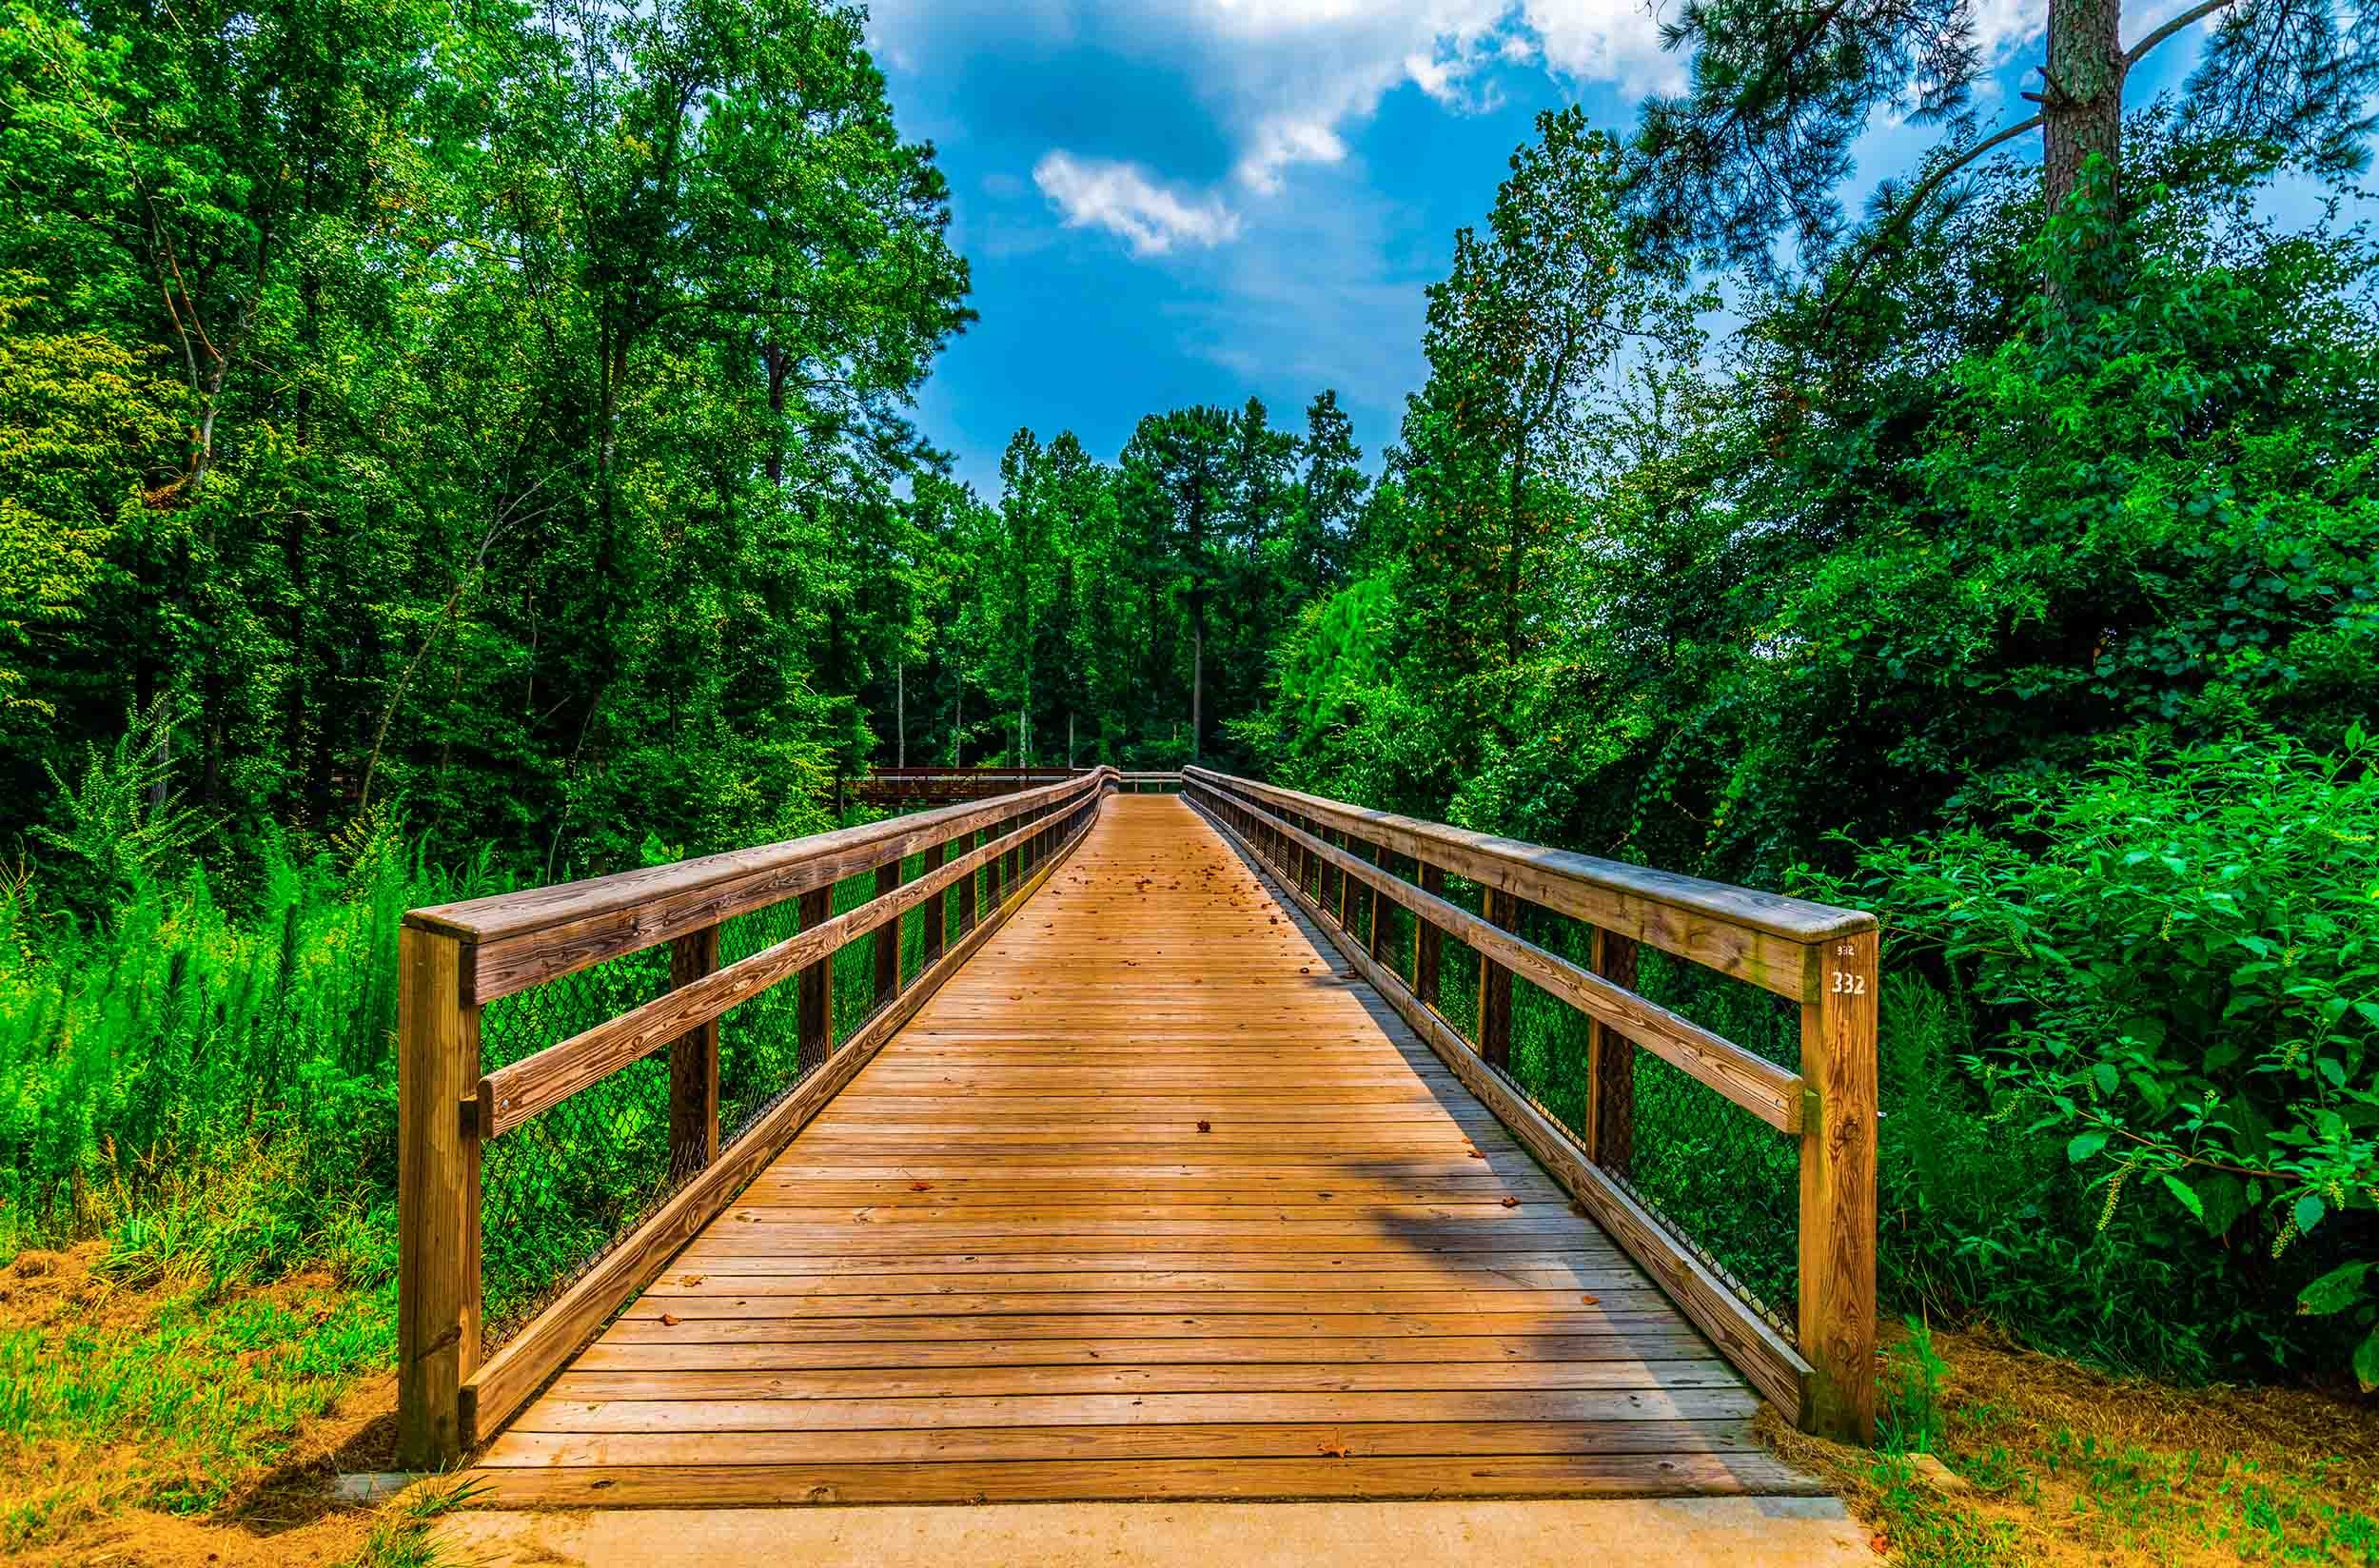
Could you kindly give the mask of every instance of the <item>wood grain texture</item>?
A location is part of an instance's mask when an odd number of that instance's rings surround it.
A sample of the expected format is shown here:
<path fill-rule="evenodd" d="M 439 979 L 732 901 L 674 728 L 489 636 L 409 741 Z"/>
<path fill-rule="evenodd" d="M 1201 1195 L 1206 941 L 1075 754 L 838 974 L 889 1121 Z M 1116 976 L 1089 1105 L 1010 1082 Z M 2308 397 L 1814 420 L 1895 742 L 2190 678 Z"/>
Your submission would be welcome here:
<path fill-rule="evenodd" d="M 1583 1141 L 1591 1158 L 1603 1168 L 1624 1177 L 1633 1167 L 1635 1045 L 1624 1035 L 1595 1020 L 1589 1030 L 1588 1098 Z M 1633 990 L 1637 985 L 1639 946 L 1633 939 L 1597 929 L 1592 940 L 1592 969 L 1616 984 Z"/>
<path fill-rule="evenodd" d="M 399 952 L 400 1194 L 399 1455 L 402 1461 L 421 1469 L 447 1464 L 467 1446 L 459 1391 L 479 1362 L 482 1300 L 479 1187 L 481 1158 L 478 1116 L 462 1113 L 479 1076 L 480 1011 L 462 999 L 463 945 L 445 933 L 403 929 Z"/>
<path fill-rule="evenodd" d="M 1800 1422 L 1808 1412 L 1811 1368 L 1808 1362 L 1692 1255 L 1678 1245 L 1642 1205 L 1598 1168 L 1576 1141 L 1501 1074 L 1489 1068 L 1445 1020 L 1419 1001 L 1399 978 L 1349 945 L 1340 950 L 1468 1090 L 1478 1097 L 1623 1248 L 1659 1282 L 1663 1291 L 1790 1420 Z M 1290 891 L 1311 915 L 1321 913 L 1305 893 Z"/>
<path fill-rule="evenodd" d="M 1875 1417 L 1878 1053 L 1878 935 L 1865 931 L 1813 948 L 1802 1015 L 1801 1051 L 1817 1102 L 1801 1134 L 1799 1251 L 1799 1336 L 1815 1368 L 1808 1425 L 1829 1437 L 1864 1443 L 1872 1440 Z"/>
<path fill-rule="evenodd" d="M 890 1005 L 862 1026 L 826 1066 L 764 1113 L 718 1158 L 684 1186 L 477 1370 L 461 1385 L 457 1421 L 460 1443 L 467 1447 L 482 1442 L 563 1365 L 622 1302 L 648 1284 L 674 1254 L 705 1227 L 797 1133 L 1028 900 L 1039 884 L 1029 882 L 935 966 L 925 970 Z M 477 1262 L 474 1203 L 472 1296 L 476 1342 Z"/>
<path fill-rule="evenodd" d="M 1518 901 L 1490 888 L 1485 897 L 1490 918 L 1481 918 L 1422 887 L 1392 877 L 1281 818 L 1272 823 L 1301 853 L 1363 879 L 1415 913 L 1424 937 L 1417 971 L 1432 975 L 1437 959 L 1427 945 L 1440 930 L 1460 939 L 1481 955 L 1479 1024 L 1492 1062 L 1501 1065 L 1497 1048 L 1507 1047 L 1510 978 L 1513 972 L 1646 1049 L 1783 1132 L 1799 1132 L 1804 1106 L 1802 1079 L 1795 1073 L 1640 995 L 1513 934 L 1494 917 Z M 1262 821 L 1268 813 L 1242 802 L 1237 809 Z M 1344 929 L 1316 902 L 1312 911 L 1335 929 Z M 1203 804 L 1212 798 L 1199 786 L 1191 795 Z M 1421 997 L 1434 1008 L 1433 988 Z"/>
<path fill-rule="evenodd" d="M 1183 770 L 1187 785 L 1229 794 L 1295 818 L 1341 830 L 1558 912 L 1631 936 L 1797 1000 L 1801 996 L 1802 949 L 1809 943 L 1876 927 L 1870 914 L 1381 813 L 1194 767 Z"/>
<path fill-rule="evenodd" d="M 1088 799 L 1112 784 L 1112 770 L 1098 769 L 1072 779 L 990 800 L 653 868 L 411 911 L 403 917 L 407 928 L 445 931 L 464 942 L 464 999 L 481 1005 L 616 956 L 639 951 L 902 858 L 973 830 L 993 828 L 1043 804 Z"/>
<path fill-rule="evenodd" d="M 1199 1497 L 1343 1497 L 1800 1492 L 1811 1486 L 1747 1441 L 1757 1394 L 1368 987 L 1347 976 L 1180 796 L 1118 794 L 1035 894 L 490 1447 L 476 1473 L 500 1499 L 545 1505 Z"/>
<path fill-rule="evenodd" d="M 501 1068 L 482 1080 L 477 1095 L 482 1136 L 495 1137 L 658 1049 L 676 1035 L 749 1000 L 796 972 L 822 965 L 845 943 L 892 922 L 921 903 L 937 909 L 949 885 L 996 852 L 996 846 L 1019 844 L 1035 830 L 1013 826 L 1005 835 L 942 865 L 936 852 L 928 852 L 929 868 L 910 882 L 830 919 L 819 919 L 827 889 L 803 894 L 802 929 L 792 937 L 685 984 L 562 1041 Z M 804 1046 L 804 1063 L 821 1060 L 826 1052 Z M 937 943 L 928 951 L 928 968 L 941 953 Z"/>
<path fill-rule="evenodd" d="M 718 1022 L 712 1017 L 680 1035 L 671 1046 L 670 1119 L 671 1172 L 679 1180 L 707 1166 L 718 1152 L 720 1077 Z M 672 940 L 670 980 L 673 990 L 694 983 L 717 970 L 720 931 L 715 926 Z"/>

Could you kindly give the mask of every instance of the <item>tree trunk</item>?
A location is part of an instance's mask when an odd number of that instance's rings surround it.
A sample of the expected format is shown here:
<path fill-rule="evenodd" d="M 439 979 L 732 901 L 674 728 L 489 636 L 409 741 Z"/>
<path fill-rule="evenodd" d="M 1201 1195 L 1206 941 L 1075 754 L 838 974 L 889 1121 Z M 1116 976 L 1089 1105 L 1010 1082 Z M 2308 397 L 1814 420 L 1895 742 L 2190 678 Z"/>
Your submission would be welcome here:
<path fill-rule="evenodd" d="M 2041 94 L 2044 144 L 2044 192 L 2049 212 L 2060 211 L 2079 187 L 2083 164 L 2092 153 L 2103 154 L 2111 167 L 2119 172 L 2122 97 L 2126 69 L 2120 37 L 2120 0 L 2050 0 L 2045 77 Z"/>
<path fill-rule="evenodd" d="M 1190 760 L 1194 763 L 1200 759 L 1200 738 L 1202 731 L 1203 617 L 1202 612 L 1197 617 L 1193 632 L 1193 681 L 1190 746 Z"/>
<path fill-rule="evenodd" d="M 906 768 L 905 740 L 905 660 L 896 662 L 896 701 L 895 705 L 896 751 L 896 767 Z"/>

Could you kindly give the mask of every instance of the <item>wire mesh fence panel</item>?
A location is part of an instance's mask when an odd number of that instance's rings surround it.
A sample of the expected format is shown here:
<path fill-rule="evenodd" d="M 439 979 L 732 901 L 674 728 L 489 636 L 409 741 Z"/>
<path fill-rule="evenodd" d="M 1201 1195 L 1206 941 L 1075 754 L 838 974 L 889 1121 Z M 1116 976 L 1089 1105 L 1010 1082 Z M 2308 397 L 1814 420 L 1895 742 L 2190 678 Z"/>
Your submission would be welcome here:
<path fill-rule="evenodd" d="M 1625 1179 L 1650 1210 L 1720 1269 L 1790 1338 L 1798 1288 L 1799 1142 L 1646 1051 L 1634 1050 L 1634 1158 Z M 1799 1017 L 1798 1006 L 1760 989 L 1647 948 L 1641 952 L 1637 988 L 1642 993 L 1774 1063 L 1799 1069 Z"/>
<path fill-rule="evenodd" d="M 721 1147 L 733 1142 L 775 1101 L 793 1088 L 816 1063 L 804 1062 L 800 1052 L 797 978 L 789 976 L 724 1014 L 720 1019 L 719 1117 Z M 793 937 L 800 928 L 797 899 L 789 899 L 731 918 L 720 925 L 719 964 L 726 966 Z"/>
<path fill-rule="evenodd" d="M 632 1065 L 537 1115 L 484 1146 L 481 1200 L 484 1342 L 492 1348 L 570 1283 L 665 1196 L 670 1186 L 668 1060 L 665 1051 Z M 482 1071 L 493 1071 L 651 1000 L 669 989 L 668 950 L 665 946 L 614 959 L 485 1005 L 481 1019 Z"/>

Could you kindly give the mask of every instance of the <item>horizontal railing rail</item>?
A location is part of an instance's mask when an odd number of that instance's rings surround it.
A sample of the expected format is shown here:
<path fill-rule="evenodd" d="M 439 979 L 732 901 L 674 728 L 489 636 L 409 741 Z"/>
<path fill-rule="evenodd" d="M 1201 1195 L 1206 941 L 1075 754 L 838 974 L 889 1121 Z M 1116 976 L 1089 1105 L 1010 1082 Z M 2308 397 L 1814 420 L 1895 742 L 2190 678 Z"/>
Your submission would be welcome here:
<path fill-rule="evenodd" d="M 848 782 L 849 796 L 870 806 L 890 807 L 982 799 L 1047 784 L 1061 783 L 1095 771 L 1059 766 L 1021 767 L 968 767 L 921 765 L 877 768 Z"/>
<path fill-rule="evenodd" d="M 400 1458 L 410 1466 L 441 1466 L 489 1437 L 704 1225 L 709 1222 L 1040 883 L 1089 829 L 1104 794 L 1122 780 L 1104 767 L 976 803 L 646 870 L 408 911 L 400 935 Z M 485 1146 L 665 1047 L 669 1053 L 669 1166 L 679 1184 L 659 1206 L 491 1357 L 481 1359 L 481 1165 Z M 491 1071 L 482 1072 L 480 1017 L 487 1004 L 667 943 L 668 990 Z M 791 1093 L 770 1105 L 721 1156 L 719 1018 L 790 978 L 796 981 L 799 1061 L 814 1065 Z M 867 1020 L 837 1043 L 832 990 L 835 954 L 872 935 L 875 993 Z M 800 927 L 795 934 L 722 967 L 718 961 L 723 922 L 796 900 Z M 899 953 L 904 915 L 924 911 L 919 971 L 904 982 Z M 837 914 L 831 906 L 836 883 L 873 872 L 873 897 Z"/>
<path fill-rule="evenodd" d="M 1876 921 L 1871 915 L 1369 810 L 1193 766 L 1183 771 L 1186 796 L 1252 853 L 1361 972 L 1764 1394 L 1804 1429 L 1865 1441 L 1873 1433 L 1875 1325 Z M 1634 1156 L 1634 1069 L 1639 1049 L 1798 1143 L 1799 1179 L 1794 1332 L 1780 1332 L 1711 1260 L 1647 1206 L 1625 1179 Z M 1799 1070 L 1769 1061 L 1636 990 L 1639 943 L 1800 1004 Z M 1573 1129 L 1524 1089 L 1510 1072 L 1515 977 L 1587 1019 L 1583 1127 Z M 1474 1016 L 1460 1023 L 1442 1010 L 1444 942 L 1464 944 L 1479 957 Z M 1590 962 L 1582 966 L 1523 933 L 1550 914 L 1588 927 Z M 1385 947 L 1390 907 L 1410 912 L 1414 937 L 1402 972 Z M 1446 896 L 1449 874 L 1479 889 L 1482 912 L 1474 914 Z"/>
<path fill-rule="evenodd" d="M 1119 789 L 1132 794 L 1152 793 L 1165 794 L 1180 792 L 1184 784 L 1183 774 L 1178 771 L 1124 771 L 1119 775 Z"/>

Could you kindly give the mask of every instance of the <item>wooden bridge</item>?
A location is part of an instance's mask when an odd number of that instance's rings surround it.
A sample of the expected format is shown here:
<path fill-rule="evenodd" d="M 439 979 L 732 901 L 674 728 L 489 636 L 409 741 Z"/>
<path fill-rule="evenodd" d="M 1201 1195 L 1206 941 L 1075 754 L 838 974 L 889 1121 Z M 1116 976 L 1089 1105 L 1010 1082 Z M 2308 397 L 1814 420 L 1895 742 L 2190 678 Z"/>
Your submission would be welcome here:
<path fill-rule="evenodd" d="M 494 1499 L 513 1506 L 1129 1499 L 1792 1494 L 1812 1484 L 1757 1445 L 1749 1421 L 1763 1397 L 1806 1428 L 1858 1438 L 1872 1429 L 1876 933 L 1871 917 L 1386 815 L 1192 768 L 1176 794 L 1123 794 L 1111 769 L 855 831 L 408 914 L 403 940 L 402 1453 L 417 1467 L 470 1457 Z M 676 1188 L 655 1213 L 492 1355 L 479 1343 L 482 1148 L 648 1054 L 666 1050 Z M 1799 1145 L 1798 1300 L 1768 1315 L 1625 1181 L 1639 1050 Z M 670 987 L 614 1017 L 482 1073 L 482 1009 L 668 943 Z M 1742 1049 L 1633 990 L 1639 943 L 1799 1004 L 1800 1071 Z M 718 1140 L 720 1016 L 788 982 L 796 998 L 799 1079 L 728 1144 Z M 1591 1021 L 1584 1112 L 1564 1126 L 1511 1072 L 1515 989 Z M 789 902 L 798 931 L 722 967 L 721 926 Z M 854 943 L 875 991 L 837 1036 L 835 954 Z"/>
<path fill-rule="evenodd" d="M 1095 770 L 1066 767 L 970 767 L 924 765 L 878 767 L 842 786 L 842 795 L 864 806 L 895 810 L 980 800 L 1045 785 L 1067 782 Z M 1179 788 L 1179 773 L 1124 772 L 1111 774 L 1118 788 L 1131 793 Z"/>

